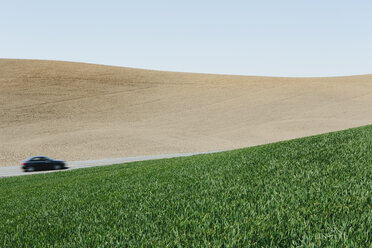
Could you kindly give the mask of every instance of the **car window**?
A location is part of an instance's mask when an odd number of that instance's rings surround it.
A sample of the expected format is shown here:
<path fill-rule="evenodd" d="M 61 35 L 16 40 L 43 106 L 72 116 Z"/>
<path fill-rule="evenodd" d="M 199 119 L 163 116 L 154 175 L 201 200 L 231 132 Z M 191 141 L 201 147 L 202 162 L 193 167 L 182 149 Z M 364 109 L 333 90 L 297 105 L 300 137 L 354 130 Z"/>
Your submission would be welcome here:
<path fill-rule="evenodd" d="M 39 157 L 34 157 L 36 158 L 32 158 L 31 161 L 40 161 L 42 159 Z"/>

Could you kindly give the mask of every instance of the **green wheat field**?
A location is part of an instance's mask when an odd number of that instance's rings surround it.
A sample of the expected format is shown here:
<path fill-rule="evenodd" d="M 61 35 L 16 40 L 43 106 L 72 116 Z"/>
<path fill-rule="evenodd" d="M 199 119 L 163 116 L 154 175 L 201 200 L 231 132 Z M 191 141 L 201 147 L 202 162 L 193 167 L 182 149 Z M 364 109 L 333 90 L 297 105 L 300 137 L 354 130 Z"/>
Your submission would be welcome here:
<path fill-rule="evenodd" d="M 220 153 L 133 163 L 0 179 L 0 247 L 372 247 L 372 125 L 343 131 Z"/>

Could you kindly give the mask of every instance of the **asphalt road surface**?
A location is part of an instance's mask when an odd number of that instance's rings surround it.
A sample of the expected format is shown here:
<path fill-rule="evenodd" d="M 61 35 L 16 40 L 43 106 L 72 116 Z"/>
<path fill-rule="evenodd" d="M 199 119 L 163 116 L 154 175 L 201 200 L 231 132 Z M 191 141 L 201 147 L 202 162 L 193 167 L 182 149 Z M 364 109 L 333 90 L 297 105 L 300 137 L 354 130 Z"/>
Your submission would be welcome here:
<path fill-rule="evenodd" d="M 70 162 L 66 160 L 68 169 L 58 170 L 35 171 L 33 172 L 24 172 L 21 168 L 21 166 L 12 166 L 0 167 L 0 178 L 5 177 L 28 175 L 47 173 L 70 170 L 88 168 L 97 166 L 101 166 L 117 164 L 139 161 L 151 160 L 168 158 L 181 157 L 191 156 L 201 154 L 206 154 L 214 152 L 205 152 L 201 153 L 187 153 L 177 154 L 157 155 L 147 156 L 131 157 L 119 158 L 107 159 L 97 160 L 75 161 Z"/>

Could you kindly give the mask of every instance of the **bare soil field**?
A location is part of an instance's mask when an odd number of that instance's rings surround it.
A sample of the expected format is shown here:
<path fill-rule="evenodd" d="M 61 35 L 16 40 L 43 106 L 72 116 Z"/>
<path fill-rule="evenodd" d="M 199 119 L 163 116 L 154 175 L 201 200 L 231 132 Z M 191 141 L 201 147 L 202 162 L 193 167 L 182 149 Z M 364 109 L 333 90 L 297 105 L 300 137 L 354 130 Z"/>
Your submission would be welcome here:
<path fill-rule="evenodd" d="M 27 157 L 40 154 L 64 160 L 81 160 L 196 152 L 217 151 L 244 147 L 338 130 L 372 123 L 372 75 L 325 78 L 282 78 L 182 73 L 145 70 L 79 63 L 49 61 L 0 59 L 0 166 L 15 165 Z"/>

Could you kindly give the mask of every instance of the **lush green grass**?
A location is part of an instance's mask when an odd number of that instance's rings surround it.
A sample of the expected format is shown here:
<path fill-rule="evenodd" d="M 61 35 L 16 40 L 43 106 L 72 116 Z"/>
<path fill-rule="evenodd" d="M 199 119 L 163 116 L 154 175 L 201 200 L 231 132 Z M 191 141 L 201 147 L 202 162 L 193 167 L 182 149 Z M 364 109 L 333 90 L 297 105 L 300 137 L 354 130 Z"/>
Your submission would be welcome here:
<path fill-rule="evenodd" d="M 0 247 L 58 247 L 172 246 L 190 247 L 194 246 L 229 247 L 249 246 L 280 247 L 298 246 L 309 247 L 372 247 L 372 126 L 368 126 L 334 133 L 227 152 L 183 158 L 169 159 L 37 175 L 0 179 Z"/>

